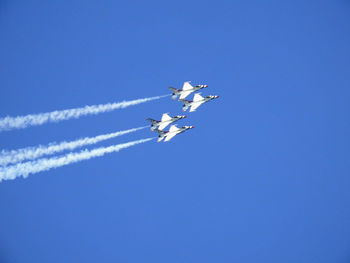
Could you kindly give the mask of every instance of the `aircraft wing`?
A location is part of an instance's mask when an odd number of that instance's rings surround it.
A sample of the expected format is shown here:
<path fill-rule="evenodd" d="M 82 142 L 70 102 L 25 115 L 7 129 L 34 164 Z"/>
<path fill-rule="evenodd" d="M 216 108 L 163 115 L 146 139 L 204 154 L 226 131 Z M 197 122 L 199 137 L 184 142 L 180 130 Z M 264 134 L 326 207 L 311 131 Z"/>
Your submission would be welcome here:
<path fill-rule="evenodd" d="M 181 92 L 180 99 L 184 99 L 185 98 L 193 92 L 193 90 L 188 90 L 190 91 L 185 91 Z"/>
<path fill-rule="evenodd" d="M 169 122 L 164 122 L 166 123 L 162 123 L 160 124 L 158 129 L 161 130 L 162 130 L 168 126 L 169 124 Z"/>
<path fill-rule="evenodd" d="M 201 93 L 196 93 L 194 96 L 193 100 L 194 102 L 199 101 L 205 99 L 199 94 Z"/>
<path fill-rule="evenodd" d="M 175 125 L 171 125 L 169 131 L 169 132 L 173 133 L 171 132 L 174 132 L 181 130 Z"/>
<path fill-rule="evenodd" d="M 193 112 L 194 111 L 202 104 L 204 103 L 202 102 L 196 102 L 198 103 L 193 103 L 191 107 L 189 112 Z"/>
<path fill-rule="evenodd" d="M 182 88 L 183 91 L 192 90 L 194 89 L 192 85 L 191 86 L 190 82 L 184 82 L 183 89 Z"/>
<path fill-rule="evenodd" d="M 171 133 L 173 134 L 169 134 L 168 137 L 167 135 L 164 141 L 165 142 L 169 141 L 178 134 L 176 133 Z"/>
<path fill-rule="evenodd" d="M 162 122 L 167 121 L 168 121 L 172 119 L 167 113 L 164 113 L 162 116 L 161 121 L 164 121 Z"/>

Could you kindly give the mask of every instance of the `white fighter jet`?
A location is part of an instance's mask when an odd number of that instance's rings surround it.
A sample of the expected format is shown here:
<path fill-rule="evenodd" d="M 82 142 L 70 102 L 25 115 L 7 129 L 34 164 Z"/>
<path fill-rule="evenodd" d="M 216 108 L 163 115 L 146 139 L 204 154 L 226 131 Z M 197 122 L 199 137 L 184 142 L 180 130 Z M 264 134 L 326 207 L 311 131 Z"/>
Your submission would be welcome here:
<path fill-rule="evenodd" d="M 175 100 L 180 94 L 180 99 L 185 99 L 186 97 L 192 93 L 204 88 L 208 87 L 208 85 L 200 85 L 192 86 L 189 81 L 186 82 L 185 81 L 182 89 L 178 89 L 171 87 L 168 88 L 172 91 L 172 99 Z"/>
<path fill-rule="evenodd" d="M 171 117 L 166 113 L 164 113 L 160 121 L 154 120 L 150 118 L 145 119 L 149 121 L 152 123 L 151 128 L 151 130 L 153 130 L 157 129 L 162 130 L 168 126 L 170 124 L 179 120 L 188 117 L 184 115 L 183 116 L 179 115 L 177 116 Z"/>
<path fill-rule="evenodd" d="M 185 99 L 181 99 L 179 100 L 183 102 L 183 111 L 186 111 L 190 106 L 190 111 L 188 112 L 192 112 L 194 111 L 202 104 L 217 98 L 220 96 L 214 95 L 210 95 L 206 97 L 202 97 L 199 93 L 196 93 L 194 96 L 193 101 L 183 100 Z"/>
<path fill-rule="evenodd" d="M 170 140 L 175 136 L 189 129 L 191 129 L 195 127 L 193 126 L 184 126 L 180 128 L 179 128 L 175 125 L 171 125 L 169 131 L 163 131 L 156 129 L 156 132 L 157 130 L 159 136 L 158 137 L 158 142 L 160 142 L 165 138 L 164 142 L 166 142 Z"/>

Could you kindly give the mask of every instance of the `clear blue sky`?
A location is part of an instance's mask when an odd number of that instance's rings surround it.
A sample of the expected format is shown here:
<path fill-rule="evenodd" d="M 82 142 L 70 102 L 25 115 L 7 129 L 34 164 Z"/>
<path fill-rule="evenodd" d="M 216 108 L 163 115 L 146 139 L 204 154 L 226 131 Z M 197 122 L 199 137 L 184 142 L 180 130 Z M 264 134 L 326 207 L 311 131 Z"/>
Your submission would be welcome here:
<path fill-rule="evenodd" d="M 0 1 L 0 116 L 14 116 L 166 94 L 168 86 L 181 87 L 184 81 L 192 80 L 194 84 L 208 84 L 209 88 L 203 91 L 203 95 L 220 95 L 219 99 L 202 106 L 178 125 L 193 125 L 197 127 L 165 143 L 149 142 L 106 156 L 14 180 L 0 183 L 0 262 L 20 263 L 25 262 L 230 262 L 303 263 L 350 262 L 350 123 L 349 119 L 350 107 L 350 2 L 345 0 L 245 1 Z M 165 99 L 103 114 L 52 124 L 0 133 L 0 149 L 12 149 L 97 135 L 145 125 L 147 117 L 159 118 L 163 112 L 181 114 L 181 103 Z M 153 136 L 148 129 L 99 144 L 110 145 Z"/>

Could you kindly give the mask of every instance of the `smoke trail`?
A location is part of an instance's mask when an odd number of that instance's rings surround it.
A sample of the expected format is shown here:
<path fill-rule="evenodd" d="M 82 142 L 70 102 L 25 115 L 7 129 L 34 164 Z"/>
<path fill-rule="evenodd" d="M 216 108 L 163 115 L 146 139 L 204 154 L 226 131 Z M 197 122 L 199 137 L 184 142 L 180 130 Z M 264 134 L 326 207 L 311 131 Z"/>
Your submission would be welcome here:
<path fill-rule="evenodd" d="M 39 172 L 44 171 L 74 163 L 84 160 L 87 160 L 96 157 L 102 156 L 108 153 L 117 152 L 122 149 L 126 148 L 152 140 L 153 138 L 147 138 L 126 143 L 105 147 L 97 148 L 90 151 L 86 150 L 76 153 L 70 153 L 61 157 L 45 158 L 34 161 L 31 161 L 5 167 L 0 167 L 0 181 L 4 180 L 8 180 L 15 179 L 16 177 L 23 176 L 25 179 L 30 174 L 38 173 Z"/>
<path fill-rule="evenodd" d="M 76 148 L 81 147 L 86 145 L 95 144 L 99 142 L 119 136 L 134 132 L 139 130 L 144 129 L 149 126 L 145 126 L 143 127 L 135 128 L 108 134 L 101 135 L 94 137 L 88 137 L 69 142 L 65 141 L 58 143 L 52 143 L 48 145 L 41 145 L 34 147 L 29 147 L 16 150 L 7 151 L 3 149 L 0 153 L 0 165 L 4 166 L 11 163 L 15 163 L 20 162 L 24 160 L 31 160 L 36 159 L 42 156 L 52 154 L 66 150 L 73 150 Z"/>
<path fill-rule="evenodd" d="M 15 129 L 25 128 L 31 126 L 41 125 L 48 122 L 57 122 L 74 118 L 75 119 L 87 115 L 93 115 L 105 112 L 107 112 L 143 103 L 169 96 L 171 95 L 165 95 L 159 96 L 146 98 L 120 102 L 118 103 L 112 103 L 96 105 L 81 107 L 83 108 L 76 108 L 58 111 L 55 111 L 46 113 L 32 114 L 24 116 L 12 117 L 8 116 L 0 119 L 0 131 Z"/>

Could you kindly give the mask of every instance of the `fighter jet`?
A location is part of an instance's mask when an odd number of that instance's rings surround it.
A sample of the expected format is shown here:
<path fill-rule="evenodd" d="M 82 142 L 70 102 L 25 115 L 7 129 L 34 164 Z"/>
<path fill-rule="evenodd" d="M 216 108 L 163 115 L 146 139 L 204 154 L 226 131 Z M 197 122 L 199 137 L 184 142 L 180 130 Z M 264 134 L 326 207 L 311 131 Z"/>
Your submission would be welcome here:
<path fill-rule="evenodd" d="M 184 126 L 180 128 L 179 128 L 175 125 L 171 125 L 169 131 L 163 131 L 156 129 L 155 129 L 158 133 L 158 142 L 160 142 L 165 138 L 164 142 L 166 142 L 170 140 L 175 136 L 189 129 L 191 129 L 195 127 L 193 126 Z"/>
<path fill-rule="evenodd" d="M 154 120 L 150 118 L 145 119 L 149 121 L 152 123 L 151 128 L 152 131 L 156 129 L 162 130 L 168 126 L 170 124 L 179 120 L 188 117 L 184 115 L 182 116 L 178 115 L 178 116 L 171 117 L 166 113 L 164 113 L 160 121 Z"/>
<path fill-rule="evenodd" d="M 180 99 L 184 99 L 189 95 L 192 93 L 197 91 L 206 87 L 208 87 L 208 85 L 196 85 L 194 88 L 190 83 L 190 81 L 186 81 L 188 82 L 184 82 L 183 89 L 178 89 L 171 87 L 168 88 L 172 91 L 172 99 L 175 100 L 180 94 Z"/>
<path fill-rule="evenodd" d="M 183 100 L 185 99 L 181 99 L 179 100 L 183 102 L 183 111 L 186 111 L 190 106 L 190 111 L 188 112 L 192 112 L 194 111 L 202 104 L 214 99 L 218 98 L 220 96 L 214 95 L 210 95 L 206 97 L 202 97 L 199 93 L 196 93 L 194 96 L 193 101 Z"/>

